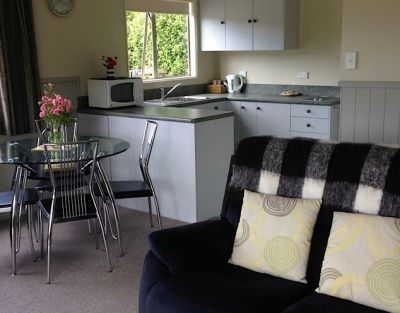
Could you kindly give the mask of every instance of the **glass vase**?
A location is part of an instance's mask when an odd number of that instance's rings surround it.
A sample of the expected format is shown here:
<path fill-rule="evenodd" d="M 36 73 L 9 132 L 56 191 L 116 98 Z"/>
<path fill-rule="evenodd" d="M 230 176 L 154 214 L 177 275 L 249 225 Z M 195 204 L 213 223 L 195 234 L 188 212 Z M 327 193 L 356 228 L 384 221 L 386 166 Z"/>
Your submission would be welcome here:
<path fill-rule="evenodd" d="M 49 131 L 48 141 L 51 143 L 59 143 L 66 142 L 66 125 L 62 124 L 59 124 L 53 123 L 48 125 Z"/>

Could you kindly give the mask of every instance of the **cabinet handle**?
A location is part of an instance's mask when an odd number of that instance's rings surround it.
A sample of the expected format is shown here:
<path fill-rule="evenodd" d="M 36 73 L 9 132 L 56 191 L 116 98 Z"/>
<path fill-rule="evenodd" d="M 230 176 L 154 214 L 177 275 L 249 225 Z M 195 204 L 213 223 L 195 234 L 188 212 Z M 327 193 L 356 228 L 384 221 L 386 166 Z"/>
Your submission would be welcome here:
<path fill-rule="evenodd" d="M 248 23 L 252 23 L 252 20 L 250 19 L 249 18 Z"/>
<path fill-rule="evenodd" d="M 244 110 L 246 109 L 245 106 L 241 106 L 241 109 Z"/>
<path fill-rule="evenodd" d="M 253 19 L 253 22 L 256 23 L 258 22 L 258 19 Z"/>
<path fill-rule="evenodd" d="M 222 21 L 219 23 L 224 24 L 225 24 L 225 21 Z"/>
<path fill-rule="evenodd" d="M 306 113 L 311 113 L 311 110 L 309 109 L 307 109 Z"/>
<path fill-rule="evenodd" d="M 217 110 L 218 110 L 218 106 L 214 106 L 214 109 Z"/>
<path fill-rule="evenodd" d="M 306 126 L 308 128 L 312 127 L 311 126 L 311 124 L 307 123 Z"/>
<path fill-rule="evenodd" d="M 256 110 L 261 110 L 261 107 L 257 107 Z"/>

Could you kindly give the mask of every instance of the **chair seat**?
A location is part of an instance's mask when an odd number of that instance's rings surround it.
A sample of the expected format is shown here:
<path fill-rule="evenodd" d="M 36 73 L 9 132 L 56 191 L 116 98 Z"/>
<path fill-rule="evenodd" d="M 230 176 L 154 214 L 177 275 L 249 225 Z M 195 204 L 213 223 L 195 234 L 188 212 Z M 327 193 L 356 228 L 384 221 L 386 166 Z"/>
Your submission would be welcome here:
<path fill-rule="evenodd" d="M 386 311 L 383 311 L 369 307 L 350 301 L 314 292 L 310 295 L 299 301 L 282 312 L 285 313 L 342 313 L 346 312 L 357 313 L 383 313 Z"/>
<path fill-rule="evenodd" d="M 115 199 L 135 198 L 140 197 L 149 197 L 153 195 L 153 193 L 150 187 L 146 182 L 142 181 L 110 181 L 111 188 L 113 192 Z M 100 197 L 100 192 L 96 186 L 95 191 L 95 195 Z"/>
<path fill-rule="evenodd" d="M 222 267 L 199 271 L 194 271 L 172 276 L 162 280 L 152 288 L 147 298 L 147 308 L 146 312 L 151 313 L 187 312 L 196 313 L 220 313 L 224 312 L 235 313 L 275 313 L 280 312 L 291 304 L 299 300 L 313 291 L 310 285 L 274 277 L 270 275 L 257 273 L 231 264 L 227 264 Z"/>
<path fill-rule="evenodd" d="M 96 218 L 97 216 L 96 209 L 90 194 L 86 194 L 88 195 L 83 195 L 83 200 L 81 203 L 81 197 L 75 196 L 70 196 L 69 200 L 71 204 L 73 203 L 77 204 L 82 208 L 84 203 L 86 207 L 86 213 L 75 218 L 71 212 L 70 217 L 64 217 L 62 210 L 62 202 L 61 204 L 62 199 L 56 200 L 55 209 L 53 219 L 53 223 L 59 223 L 80 220 Z M 51 199 L 43 199 L 38 202 L 40 208 L 41 208 L 47 219 L 49 220 L 52 201 Z M 66 203 L 65 207 L 68 208 L 68 203 Z"/>
<path fill-rule="evenodd" d="M 26 205 L 32 205 L 37 203 L 38 201 L 38 196 L 35 190 L 33 189 L 26 189 L 24 196 L 23 203 L 21 204 Z M 9 192 L 4 192 L 0 193 L 0 208 L 4 208 L 9 207 L 11 206 L 13 197 L 14 195 L 13 191 L 7 191 Z"/>

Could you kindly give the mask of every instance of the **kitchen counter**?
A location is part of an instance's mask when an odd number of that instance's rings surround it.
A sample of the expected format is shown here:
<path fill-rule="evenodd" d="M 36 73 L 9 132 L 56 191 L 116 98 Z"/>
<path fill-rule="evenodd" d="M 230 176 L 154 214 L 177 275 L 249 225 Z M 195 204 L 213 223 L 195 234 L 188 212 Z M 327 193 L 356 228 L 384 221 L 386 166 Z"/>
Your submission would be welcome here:
<path fill-rule="evenodd" d="M 259 102 L 276 103 L 301 104 L 313 105 L 328 106 L 332 106 L 340 103 L 340 99 L 337 97 L 328 97 L 324 98 L 320 101 L 307 100 L 314 97 L 308 95 L 290 96 L 282 96 L 274 94 L 259 94 L 237 93 L 230 94 L 232 93 L 216 94 L 207 93 L 205 94 L 200 94 L 195 96 L 206 97 L 210 99 L 196 101 L 196 104 L 200 104 L 215 101 L 221 101 L 225 100 L 238 101 Z M 173 106 L 175 107 L 184 107 L 188 106 L 193 105 L 193 102 L 189 103 L 184 103 Z"/>
<path fill-rule="evenodd" d="M 112 116 L 128 117 L 144 119 L 149 119 L 178 122 L 187 123 L 195 123 L 217 119 L 232 116 L 235 114 L 229 111 L 220 111 L 179 107 L 145 106 L 147 107 L 130 107 L 110 109 L 93 108 L 89 107 L 82 108 L 78 108 L 78 113 Z M 204 104 L 204 101 L 200 102 Z"/>

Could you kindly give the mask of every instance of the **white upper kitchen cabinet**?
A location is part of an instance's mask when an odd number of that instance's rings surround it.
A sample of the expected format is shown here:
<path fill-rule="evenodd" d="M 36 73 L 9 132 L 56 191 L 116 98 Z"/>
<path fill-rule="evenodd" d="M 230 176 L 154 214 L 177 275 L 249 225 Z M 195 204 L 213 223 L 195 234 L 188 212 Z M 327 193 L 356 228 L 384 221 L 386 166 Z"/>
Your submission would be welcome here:
<path fill-rule="evenodd" d="M 225 14 L 226 0 L 201 0 L 200 3 L 201 36 L 201 47 L 202 51 L 226 51 L 225 40 L 225 27 L 226 23 L 225 18 Z"/>
<path fill-rule="evenodd" d="M 253 0 L 253 8 L 254 12 L 253 21 L 253 50 L 281 50 L 291 48 L 298 48 L 299 40 L 299 19 L 300 5 L 299 0 Z"/>
<path fill-rule="evenodd" d="M 202 51 L 240 51 L 263 50 L 281 50 L 291 48 L 297 48 L 299 43 L 299 24 L 300 0 L 252 0 L 248 1 L 238 0 L 200 0 L 201 32 Z"/>
<path fill-rule="evenodd" d="M 252 50 L 253 34 L 253 12 L 252 1 L 234 0 L 226 0 L 226 51 L 245 51 Z"/>

